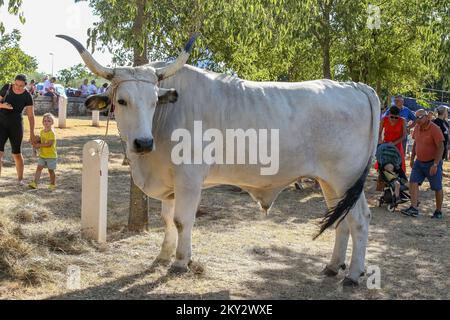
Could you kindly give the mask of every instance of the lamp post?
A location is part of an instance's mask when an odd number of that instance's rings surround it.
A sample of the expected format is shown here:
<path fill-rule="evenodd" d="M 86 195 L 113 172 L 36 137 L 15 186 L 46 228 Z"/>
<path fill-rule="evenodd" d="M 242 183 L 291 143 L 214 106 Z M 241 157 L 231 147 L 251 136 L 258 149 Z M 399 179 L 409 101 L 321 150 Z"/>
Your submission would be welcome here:
<path fill-rule="evenodd" d="M 54 64 L 54 53 L 50 52 L 49 54 L 51 55 L 51 74 L 53 78 L 54 75 L 54 68 L 53 70 Z"/>

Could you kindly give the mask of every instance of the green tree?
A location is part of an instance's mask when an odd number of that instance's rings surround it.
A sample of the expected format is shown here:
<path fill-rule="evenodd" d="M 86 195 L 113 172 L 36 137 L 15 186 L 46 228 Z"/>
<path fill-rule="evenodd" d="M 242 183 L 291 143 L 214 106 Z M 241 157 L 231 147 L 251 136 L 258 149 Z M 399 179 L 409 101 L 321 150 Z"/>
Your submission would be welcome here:
<path fill-rule="evenodd" d="M 98 41 L 117 54 L 115 62 L 131 64 L 137 53 L 150 60 L 173 58 L 192 32 L 200 31 L 202 35 L 193 52 L 191 62 L 216 71 L 237 73 L 240 77 L 252 80 L 274 80 L 299 81 L 320 78 L 360 81 L 376 87 L 378 93 L 389 92 L 416 92 L 427 83 L 442 83 L 448 78 L 449 54 L 449 2 L 444 0 L 366 0 L 362 1 L 344 0 L 218 0 L 213 2 L 205 0 L 142 0 L 138 1 L 112 0 L 90 0 L 90 5 L 101 19 L 90 31 L 90 45 L 93 49 Z M 367 23 L 370 18 L 369 5 L 376 5 L 380 10 L 380 27 L 369 28 Z M 141 23 L 136 24 L 139 13 L 141 7 Z"/>
<path fill-rule="evenodd" d="M 23 0 L 9 0 L 7 4 L 8 4 L 8 11 L 9 13 L 14 15 L 18 15 L 19 19 L 22 24 L 24 24 L 26 20 L 23 11 L 21 11 L 21 7 Z M 0 21 L 0 35 L 4 34 L 5 30 L 5 29 L 4 25 L 2 21 Z M 5 0 L 0 0 L 0 8 L 5 4 Z"/>
<path fill-rule="evenodd" d="M 9 82 L 19 73 L 29 74 L 35 71 L 37 67 L 37 62 L 35 58 L 26 54 L 19 48 L 20 32 L 15 29 L 9 34 L 4 34 L 0 36 L 0 83 L 4 83 Z"/>
<path fill-rule="evenodd" d="M 35 80 L 36 84 L 37 83 L 43 82 L 42 81 L 46 75 L 44 72 L 35 71 L 33 72 L 27 73 L 27 77 L 31 82 L 31 80 Z"/>
<path fill-rule="evenodd" d="M 344 73 L 348 75 L 352 80 L 365 82 L 377 88 L 379 94 L 384 87 L 387 91 L 402 92 L 416 90 L 421 87 L 426 80 L 435 76 L 439 52 L 439 32 L 435 32 L 437 20 L 434 15 L 435 10 L 434 1 L 418 1 L 392 0 L 387 2 L 377 1 L 372 2 L 378 4 L 381 10 L 381 24 L 379 29 L 370 29 L 362 26 L 367 22 L 362 19 L 362 14 L 356 15 L 352 22 L 344 31 L 345 42 L 339 43 L 337 47 L 342 54 L 340 58 L 342 63 L 346 66 Z"/>
<path fill-rule="evenodd" d="M 58 71 L 57 76 L 58 81 L 62 83 L 66 87 L 78 87 L 84 79 L 98 78 L 88 71 L 84 64 L 80 63 L 78 64 Z"/>
<path fill-rule="evenodd" d="M 437 76 L 432 79 L 427 83 L 427 87 L 443 90 L 450 91 L 450 2 L 446 1 L 439 1 L 440 5 L 435 7 L 435 14 L 437 21 L 435 25 L 435 32 L 440 35 L 439 47 L 437 72 Z"/>

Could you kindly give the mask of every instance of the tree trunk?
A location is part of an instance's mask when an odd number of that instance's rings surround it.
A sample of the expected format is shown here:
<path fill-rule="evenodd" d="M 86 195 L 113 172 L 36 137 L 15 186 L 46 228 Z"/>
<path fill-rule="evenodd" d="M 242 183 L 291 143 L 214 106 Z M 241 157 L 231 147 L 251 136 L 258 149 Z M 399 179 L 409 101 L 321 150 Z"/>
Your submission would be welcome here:
<path fill-rule="evenodd" d="M 129 230 L 136 231 L 144 231 L 148 229 L 148 198 L 135 184 L 130 171 L 130 205 L 128 225 Z M 147 43 L 145 35 L 142 28 L 143 28 L 144 12 L 145 0 L 137 0 L 137 13 L 133 27 L 133 31 L 136 41 L 133 51 L 134 55 L 133 60 L 133 65 L 136 66 L 142 65 L 148 63 L 147 52 Z M 143 51 L 139 44 L 139 39 L 144 39 L 144 46 Z"/>
<path fill-rule="evenodd" d="M 323 66 L 323 77 L 326 79 L 331 79 L 331 75 L 330 56 L 330 44 L 329 40 L 325 40 L 324 44 L 322 46 Z"/>
<path fill-rule="evenodd" d="M 137 4 L 137 12 L 133 26 L 133 31 L 135 43 L 133 50 L 133 65 L 136 66 L 143 65 L 148 63 L 147 50 L 148 41 L 146 35 L 145 30 L 143 30 L 145 16 L 145 12 L 144 12 L 146 0 L 136 0 Z M 142 40 L 143 47 L 139 44 Z"/>
<path fill-rule="evenodd" d="M 322 52 L 323 66 L 323 77 L 326 79 L 331 79 L 331 72 L 330 51 L 332 39 L 331 14 L 332 9 L 334 5 L 332 1 L 318 1 L 319 8 L 321 12 L 320 23 L 321 27 L 320 36 L 321 39 L 319 41 L 321 46 Z"/>

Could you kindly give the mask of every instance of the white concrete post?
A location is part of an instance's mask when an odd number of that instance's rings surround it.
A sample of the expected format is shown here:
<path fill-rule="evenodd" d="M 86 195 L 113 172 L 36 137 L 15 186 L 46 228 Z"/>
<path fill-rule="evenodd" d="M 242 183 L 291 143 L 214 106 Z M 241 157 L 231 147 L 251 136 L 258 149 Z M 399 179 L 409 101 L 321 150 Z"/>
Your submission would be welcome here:
<path fill-rule="evenodd" d="M 64 96 L 59 96 L 58 99 L 58 127 L 61 128 L 66 128 L 66 124 L 67 106 L 67 98 L 63 97 Z"/>
<path fill-rule="evenodd" d="M 98 127 L 100 124 L 99 125 L 100 115 L 99 117 L 100 112 L 99 110 L 96 110 L 92 111 L 92 126 Z"/>
<path fill-rule="evenodd" d="M 82 188 L 82 208 L 81 216 L 82 232 L 85 237 L 101 242 L 106 242 L 107 216 L 108 159 L 109 151 L 108 145 L 102 140 L 93 140 L 86 143 L 83 148 Z"/>

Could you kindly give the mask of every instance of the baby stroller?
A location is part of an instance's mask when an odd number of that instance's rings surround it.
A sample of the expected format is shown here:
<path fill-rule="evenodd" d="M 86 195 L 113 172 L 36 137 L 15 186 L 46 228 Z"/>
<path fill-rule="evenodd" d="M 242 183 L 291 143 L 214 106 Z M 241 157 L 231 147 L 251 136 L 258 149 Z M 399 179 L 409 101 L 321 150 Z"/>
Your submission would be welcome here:
<path fill-rule="evenodd" d="M 402 161 L 400 153 L 394 145 L 386 143 L 378 145 L 376 153 L 376 157 L 378 164 L 378 170 L 379 178 L 384 184 L 383 193 L 379 200 L 379 207 L 380 207 L 387 203 L 387 208 L 389 212 L 394 212 L 398 204 L 406 202 L 410 200 L 410 196 L 407 191 L 408 189 L 407 185 L 408 180 L 401 167 Z M 395 194 L 396 184 L 399 190 L 399 198 Z"/>

